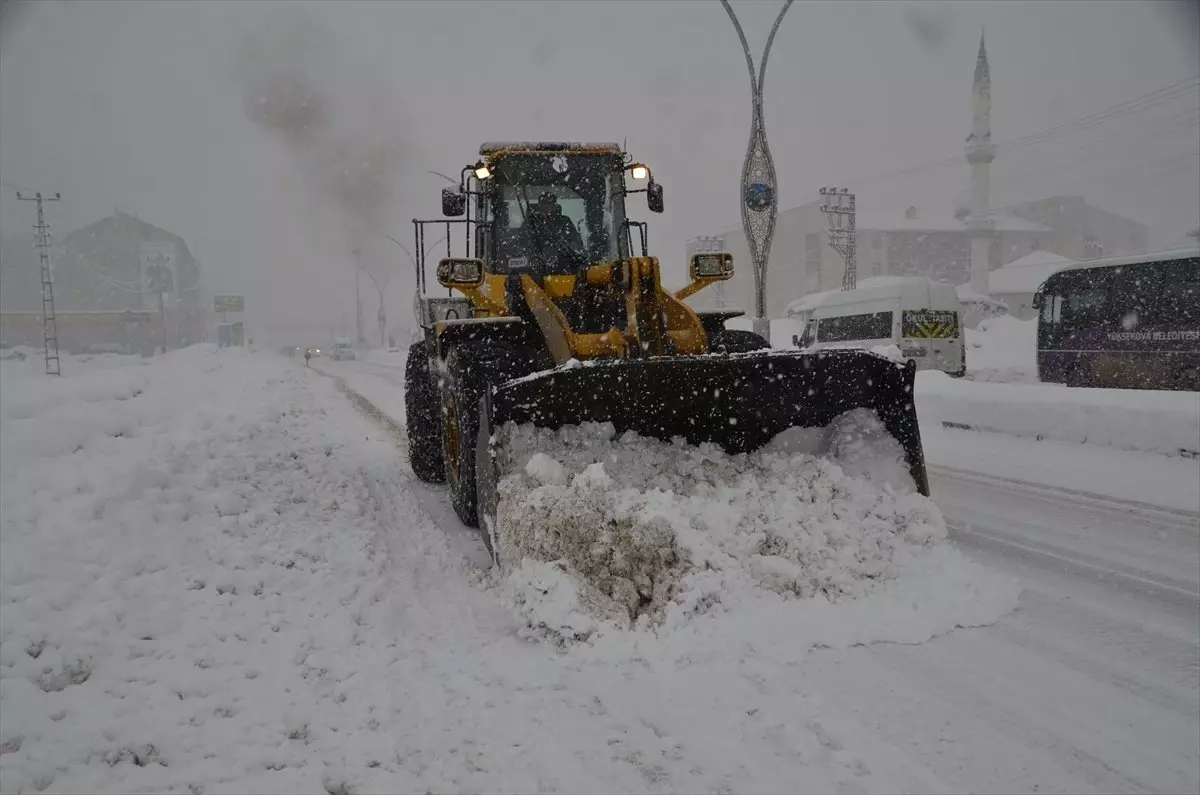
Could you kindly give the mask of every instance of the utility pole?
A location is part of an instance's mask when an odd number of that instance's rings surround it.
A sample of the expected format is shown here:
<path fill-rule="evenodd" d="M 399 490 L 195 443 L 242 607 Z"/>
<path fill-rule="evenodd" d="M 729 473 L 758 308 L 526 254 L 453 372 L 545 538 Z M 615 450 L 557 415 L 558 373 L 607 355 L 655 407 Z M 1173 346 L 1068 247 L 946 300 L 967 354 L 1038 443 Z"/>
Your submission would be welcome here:
<path fill-rule="evenodd" d="M 377 313 L 377 321 L 379 328 L 381 347 L 386 346 L 386 316 L 384 304 L 384 294 L 393 274 L 389 273 L 385 279 L 381 283 L 369 270 L 366 274 L 376 289 L 379 297 L 379 305 Z"/>
<path fill-rule="evenodd" d="M 364 327 L 360 288 L 359 268 L 356 261 L 355 274 L 356 306 L 356 327 L 357 343 L 362 346 L 365 342 Z"/>
<path fill-rule="evenodd" d="M 844 188 L 829 188 L 821 187 L 820 194 L 825 201 L 819 208 L 827 217 L 829 241 L 829 246 L 842 255 L 845 265 L 842 286 L 842 290 L 854 290 L 856 286 L 856 196 Z"/>
<path fill-rule="evenodd" d="M 42 312 L 44 344 L 45 370 L 46 374 L 61 375 L 53 292 L 53 281 L 49 253 L 50 242 L 49 225 L 45 222 L 43 205 L 44 201 L 61 201 L 61 194 L 57 193 L 51 198 L 44 197 L 39 191 L 32 197 L 23 196 L 19 191 L 16 198 L 21 201 L 36 201 L 37 221 L 35 226 L 36 234 L 36 243 L 39 253 L 42 293 Z"/>
<path fill-rule="evenodd" d="M 170 270 L 167 266 L 172 260 L 164 254 L 160 253 L 147 260 L 149 266 L 146 273 L 147 287 L 158 295 L 160 318 L 161 353 L 165 354 L 167 350 L 167 334 L 165 316 L 165 294 L 174 290 L 173 278 Z"/>
<path fill-rule="evenodd" d="M 161 348 L 161 353 L 165 355 L 167 347 L 167 339 L 165 317 L 165 300 L 163 291 L 158 292 L 160 316 Z"/>
<path fill-rule="evenodd" d="M 743 163 L 741 182 L 741 211 L 743 226 L 751 256 L 756 292 L 753 331 L 769 341 L 770 321 L 767 316 L 766 281 L 768 262 L 777 213 L 777 184 L 775 167 L 767 142 L 763 110 L 763 92 L 767 61 L 775 35 L 783 18 L 794 0 L 786 0 L 769 33 L 756 75 L 752 55 L 744 32 L 728 0 L 720 0 L 736 30 L 743 48 L 750 78 L 752 97 L 752 113 L 750 137 Z"/>

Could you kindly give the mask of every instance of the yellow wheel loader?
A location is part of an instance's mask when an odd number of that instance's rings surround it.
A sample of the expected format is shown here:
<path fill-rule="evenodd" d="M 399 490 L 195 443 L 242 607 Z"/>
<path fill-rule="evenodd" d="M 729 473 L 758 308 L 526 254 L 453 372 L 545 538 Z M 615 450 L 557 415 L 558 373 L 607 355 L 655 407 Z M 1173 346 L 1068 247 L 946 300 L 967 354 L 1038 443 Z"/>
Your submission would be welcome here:
<path fill-rule="evenodd" d="M 443 220 L 414 220 L 417 308 L 424 337 L 410 345 L 406 367 L 406 403 L 410 461 L 417 477 L 428 482 L 447 481 L 456 513 L 467 526 L 483 526 L 487 543 L 496 505 L 496 430 L 510 422 L 554 428 L 587 422 L 611 422 L 618 433 L 629 431 L 667 441 L 681 437 L 691 444 L 714 442 L 731 454 L 754 451 L 790 427 L 827 427 L 842 413 L 862 407 L 873 409 L 904 450 L 917 490 L 929 493 L 913 396 L 914 368 L 862 350 L 825 351 L 773 350 L 760 335 L 724 327 L 740 311 L 697 312 L 683 300 L 704 287 L 732 277 L 734 264 L 728 252 L 695 254 L 690 261 L 690 283 L 675 292 L 664 289 L 658 259 L 649 255 L 647 225 L 626 217 L 626 196 L 645 192 L 650 211 L 663 212 L 663 191 L 645 164 L 632 162 L 620 146 L 606 143 L 484 143 L 477 163 L 463 168 L 457 188 L 442 189 Z M 436 274 L 446 296 L 427 295 L 424 260 L 430 250 L 444 246 Z"/>

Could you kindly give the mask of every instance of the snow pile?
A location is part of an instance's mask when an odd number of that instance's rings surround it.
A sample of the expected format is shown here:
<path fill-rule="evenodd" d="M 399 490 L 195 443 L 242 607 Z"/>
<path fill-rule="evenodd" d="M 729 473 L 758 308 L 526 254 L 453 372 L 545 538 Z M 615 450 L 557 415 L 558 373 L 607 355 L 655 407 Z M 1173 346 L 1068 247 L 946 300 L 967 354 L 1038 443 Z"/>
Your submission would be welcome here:
<path fill-rule="evenodd" d="M 965 343 L 967 347 L 967 378 L 978 381 L 1037 383 L 1036 356 L 1036 320 L 1021 320 L 1008 315 L 984 319 L 976 329 L 965 329 Z"/>
<path fill-rule="evenodd" d="M 907 362 L 907 357 L 902 353 L 897 345 L 893 344 L 874 346 L 869 350 L 875 354 L 889 359 L 896 362 L 903 363 Z"/>
<path fill-rule="evenodd" d="M 1176 455 L 1195 455 L 1200 446 L 1200 400 L 1194 392 L 1073 388 L 1056 385 L 981 383 L 953 379 L 937 371 L 919 371 L 915 379 L 916 408 L 923 428 L 936 424 L 1038 439 L 1049 439 Z"/>
<path fill-rule="evenodd" d="M 934 503 L 916 493 L 900 448 L 871 411 L 859 410 L 846 414 L 827 431 L 803 434 L 809 452 L 793 452 L 795 439 L 781 440 L 751 454 L 730 456 L 714 445 L 667 444 L 628 433 L 617 439 L 611 424 L 589 424 L 552 431 L 525 426 L 505 426 L 497 518 L 498 557 L 509 574 L 507 585 L 518 614 L 530 628 L 559 642 L 588 639 L 618 627 L 661 638 L 685 632 L 704 616 L 723 625 L 722 636 L 744 637 L 743 620 L 755 627 L 745 642 L 764 643 L 776 631 L 784 631 L 785 646 L 844 645 L 885 640 L 920 642 L 954 627 L 988 624 L 1015 608 L 1019 588 L 983 571 L 946 543 L 946 527 Z"/>
<path fill-rule="evenodd" d="M 349 751 L 343 743 L 367 718 L 366 704 L 379 696 L 341 683 L 363 666 L 359 627 L 352 618 L 371 614 L 382 558 L 374 555 L 373 498 L 361 473 L 365 457 L 345 455 L 346 442 L 370 446 L 357 425 L 341 433 L 318 429 L 326 410 L 310 391 L 312 384 L 344 404 L 329 379 L 286 359 L 202 345 L 146 360 L 136 357 L 64 357 L 62 378 L 44 376 L 41 362 L 0 362 L 0 792 L 321 791 L 323 775 L 335 789 L 349 756 L 366 772 L 367 743 L 361 739 Z M 393 448 L 385 437 L 375 444 L 390 461 Z M 341 410 L 355 420 L 348 402 Z"/>

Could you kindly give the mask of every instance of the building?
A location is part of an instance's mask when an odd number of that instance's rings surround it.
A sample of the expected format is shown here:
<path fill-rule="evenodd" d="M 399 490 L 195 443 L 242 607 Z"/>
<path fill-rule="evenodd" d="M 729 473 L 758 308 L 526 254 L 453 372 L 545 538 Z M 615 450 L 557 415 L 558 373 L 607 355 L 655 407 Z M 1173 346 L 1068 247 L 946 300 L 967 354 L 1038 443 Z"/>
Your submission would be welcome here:
<path fill-rule="evenodd" d="M 1042 248 L 1073 260 L 1091 259 L 1106 256 L 1130 255 L 1145 252 L 1148 248 L 1148 229 L 1146 225 L 1105 211 L 1091 205 L 1081 196 L 1057 196 L 1010 206 L 1004 209 L 1007 213 L 1049 227 L 1052 231 L 1042 239 Z"/>
<path fill-rule="evenodd" d="M 178 348 L 205 339 L 205 300 L 201 294 L 199 266 L 182 238 L 124 213 L 118 213 L 62 237 L 52 245 L 51 260 L 60 349 L 67 353 L 107 351 L 152 353 L 156 347 Z M 3 314 L 3 343 L 42 346 L 40 264 L 31 237 L 14 236 L 0 248 L 0 310 Z"/>
<path fill-rule="evenodd" d="M 1004 265 L 990 274 L 990 296 L 1004 302 L 1010 315 L 1022 320 L 1034 318 L 1037 314 L 1033 306 L 1033 295 L 1044 281 L 1058 271 L 1073 264 L 1074 260 L 1048 251 L 1036 251 Z"/>
<path fill-rule="evenodd" d="M 856 229 L 858 279 L 885 276 L 920 276 L 970 287 L 964 291 L 977 302 L 989 303 L 990 275 L 998 268 L 1040 250 L 1074 260 L 1092 256 L 1142 253 L 1147 248 L 1147 226 L 1092 207 L 1081 197 L 1054 197 L 993 210 L 990 205 L 990 169 L 996 152 L 991 140 L 991 80 L 985 43 L 981 37 L 972 85 L 972 122 L 964 153 L 971 169 L 970 200 L 951 215 L 928 213 L 915 206 L 890 212 L 862 211 L 870 206 L 870 196 L 859 196 Z M 767 312 L 771 318 L 783 317 L 789 303 L 810 293 L 841 288 L 844 259 L 829 246 L 826 216 L 820 212 L 820 198 L 807 204 L 778 212 L 768 268 Z M 751 313 L 754 306 L 754 284 L 749 249 L 740 224 L 716 234 L 687 241 L 687 256 L 702 250 L 727 250 L 734 255 L 737 271 L 721 292 L 708 289 L 687 300 L 696 308 L 737 307 Z"/>
<path fill-rule="evenodd" d="M 857 272 L 859 279 L 881 276 L 921 276 L 960 285 L 970 278 L 971 230 L 965 213 L 950 216 L 926 215 L 913 205 L 901 212 L 890 214 L 859 214 L 857 225 Z M 827 221 L 820 211 L 821 199 L 779 213 L 768 271 L 768 316 L 782 317 L 788 303 L 805 294 L 841 288 L 844 259 L 828 245 Z M 723 297 L 726 306 L 736 306 L 749 312 L 753 307 L 754 285 L 747 243 L 740 229 L 728 229 L 722 234 L 690 240 L 687 244 L 687 256 L 702 250 L 727 250 L 735 256 L 735 276 L 718 292 L 710 288 L 688 300 L 696 308 L 717 308 Z M 990 270 L 1042 248 L 1051 228 L 1007 213 L 992 212 L 986 250 Z"/>

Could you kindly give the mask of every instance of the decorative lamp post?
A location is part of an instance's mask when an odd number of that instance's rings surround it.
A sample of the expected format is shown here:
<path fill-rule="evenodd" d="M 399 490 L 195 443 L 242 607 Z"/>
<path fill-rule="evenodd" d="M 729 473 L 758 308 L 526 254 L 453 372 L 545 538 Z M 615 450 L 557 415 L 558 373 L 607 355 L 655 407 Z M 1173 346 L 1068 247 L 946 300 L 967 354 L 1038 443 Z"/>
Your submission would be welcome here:
<path fill-rule="evenodd" d="M 741 183 L 741 217 L 751 257 L 755 284 L 755 311 L 752 330 L 769 340 L 770 326 L 766 308 L 766 278 L 769 255 L 777 213 L 777 184 L 775 167 L 768 146 L 763 115 L 763 92 L 767 61 L 774 38 L 782 20 L 794 0 L 786 0 L 769 33 L 756 76 L 752 55 L 743 30 L 728 0 L 720 0 L 737 32 L 744 51 L 750 78 L 752 94 L 752 119 L 749 143 L 743 164 Z"/>

